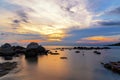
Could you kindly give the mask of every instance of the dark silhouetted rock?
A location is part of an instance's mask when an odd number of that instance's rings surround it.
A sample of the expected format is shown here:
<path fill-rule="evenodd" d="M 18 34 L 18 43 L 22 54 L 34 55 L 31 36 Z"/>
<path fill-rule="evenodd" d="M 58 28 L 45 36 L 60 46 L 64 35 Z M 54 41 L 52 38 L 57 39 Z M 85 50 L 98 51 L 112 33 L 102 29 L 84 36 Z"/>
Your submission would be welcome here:
<path fill-rule="evenodd" d="M 76 53 L 80 53 L 80 51 L 75 51 Z"/>
<path fill-rule="evenodd" d="M 108 47 L 74 47 L 73 49 L 86 50 L 93 50 L 106 49 L 111 49 Z"/>
<path fill-rule="evenodd" d="M 28 47 L 27 45 L 25 56 L 28 57 L 34 57 L 40 55 L 47 55 L 48 50 L 47 50 L 43 47 L 37 43 L 33 42 L 29 44 L 28 43 Z"/>
<path fill-rule="evenodd" d="M 112 71 L 120 74 L 120 62 L 111 62 L 107 63 L 104 64 L 103 62 L 102 65 L 104 65 L 105 68 L 111 70 Z"/>
<path fill-rule="evenodd" d="M 49 53 L 52 55 L 59 55 L 59 53 Z"/>
<path fill-rule="evenodd" d="M 118 43 L 117 43 L 109 45 L 107 46 L 120 46 L 120 42 Z"/>
<path fill-rule="evenodd" d="M 101 54 L 101 52 L 95 51 L 93 52 L 96 54 Z"/>
<path fill-rule="evenodd" d="M 1 77 L 7 74 L 12 70 L 17 67 L 17 63 L 15 62 L 6 62 L 4 63 L 0 63 L 0 77 Z"/>
<path fill-rule="evenodd" d="M 67 57 L 60 57 L 60 59 L 67 59 Z"/>
<path fill-rule="evenodd" d="M 13 56 L 15 54 L 13 48 L 12 50 L 12 46 L 10 44 L 6 43 L 5 44 L 1 46 L 0 52 L 1 56 Z"/>
<path fill-rule="evenodd" d="M 6 60 L 12 60 L 14 58 L 11 56 L 4 56 L 3 58 Z"/>
<path fill-rule="evenodd" d="M 12 47 L 15 53 L 17 54 L 21 54 L 25 53 L 26 49 L 24 47 L 18 46 L 14 46 Z"/>

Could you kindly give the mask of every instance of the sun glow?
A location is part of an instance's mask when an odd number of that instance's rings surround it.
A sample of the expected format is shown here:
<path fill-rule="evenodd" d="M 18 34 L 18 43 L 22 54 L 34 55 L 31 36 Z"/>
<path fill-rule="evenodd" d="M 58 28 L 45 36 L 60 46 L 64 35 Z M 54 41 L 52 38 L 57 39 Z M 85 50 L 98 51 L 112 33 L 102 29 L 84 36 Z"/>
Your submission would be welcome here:
<path fill-rule="evenodd" d="M 90 24 L 92 21 L 93 16 L 91 12 L 87 10 L 86 0 L 85 1 L 73 0 L 66 1 L 60 0 L 25 0 L 24 1 L 18 0 L 11 0 L 11 2 L 8 1 L 10 0 L 5 0 L 12 4 L 20 6 L 22 6 L 23 7 L 17 10 L 13 12 L 15 13 L 9 13 L 9 10 L 7 13 L 11 15 L 15 14 L 15 16 L 12 16 L 10 20 L 16 20 L 19 22 L 10 21 L 14 23 L 16 28 L 18 29 L 15 29 L 17 33 L 22 34 L 20 33 L 25 33 L 30 34 L 28 33 L 39 34 L 40 36 L 44 36 L 42 37 L 47 38 L 48 41 L 61 41 L 67 36 L 69 36 L 68 31 L 71 31 L 71 29 L 81 29 L 88 28 Z M 9 22 L 8 20 L 7 22 Z M 8 25 L 10 25 L 9 23 Z"/>

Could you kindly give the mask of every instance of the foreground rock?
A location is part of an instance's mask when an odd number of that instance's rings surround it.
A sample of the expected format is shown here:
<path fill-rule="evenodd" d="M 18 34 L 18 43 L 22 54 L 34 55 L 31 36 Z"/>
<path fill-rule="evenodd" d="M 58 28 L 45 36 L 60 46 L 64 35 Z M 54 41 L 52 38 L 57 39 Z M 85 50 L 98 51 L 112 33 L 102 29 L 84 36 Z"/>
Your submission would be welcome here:
<path fill-rule="evenodd" d="M 12 46 L 8 43 L 6 43 L 0 47 L 0 56 L 1 56 L 6 60 L 12 60 L 13 57 L 16 56 L 14 57 L 19 57 L 19 55 L 24 54 L 25 54 L 25 57 L 37 57 L 39 55 L 47 55 L 48 51 L 49 50 L 47 50 L 43 47 L 37 43 L 33 42 L 27 45 L 27 48 L 26 48 L 19 46 Z"/>
<path fill-rule="evenodd" d="M 29 44 L 28 43 L 28 47 L 27 45 L 25 56 L 28 57 L 35 57 L 39 55 L 47 55 L 48 50 L 47 50 L 43 47 L 37 43 L 33 42 Z"/>
<path fill-rule="evenodd" d="M 12 58 L 15 54 L 15 53 L 12 47 L 9 43 L 5 43 L 5 44 L 1 46 L 0 51 L 0 56 L 4 57 L 5 60 L 11 60 Z"/>
<path fill-rule="evenodd" d="M 0 55 L 3 56 L 13 56 L 14 54 L 14 49 L 13 51 L 12 47 L 9 43 L 5 43 L 5 44 L 1 46 L 0 51 Z"/>
<path fill-rule="evenodd" d="M 12 70 L 17 67 L 17 63 L 15 62 L 6 62 L 4 63 L 0 63 L 0 77 L 1 77 L 7 74 Z"/>
<path fill-rule="evenodd" d="M 114 62 L 104 63 L 106 64 L 102 63 L 104 66 L 106 68 L 112 71 L 120 74 L 120 61 L 118 62 Z"/>

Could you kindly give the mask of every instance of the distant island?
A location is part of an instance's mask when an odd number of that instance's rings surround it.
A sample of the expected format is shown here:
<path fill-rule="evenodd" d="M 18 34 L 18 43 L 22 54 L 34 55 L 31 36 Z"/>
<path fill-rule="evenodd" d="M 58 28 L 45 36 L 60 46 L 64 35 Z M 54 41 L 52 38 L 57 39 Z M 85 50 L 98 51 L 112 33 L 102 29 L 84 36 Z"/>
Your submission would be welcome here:
<path fill-rule="evenodd" d="M 109 45 L 107 46 L 120 46 L 120 42 L 118 43 L 117 43 Z"/>

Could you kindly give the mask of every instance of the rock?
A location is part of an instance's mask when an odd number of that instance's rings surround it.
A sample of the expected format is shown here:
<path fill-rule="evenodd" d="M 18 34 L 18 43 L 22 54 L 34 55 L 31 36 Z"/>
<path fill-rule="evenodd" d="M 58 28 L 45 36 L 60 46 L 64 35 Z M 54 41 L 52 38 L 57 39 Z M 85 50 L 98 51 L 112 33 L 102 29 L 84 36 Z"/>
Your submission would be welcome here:
<path fill-rule="evenodd" d="M 101 54 L 101 52 L 95 51 L 94 52 L 94 53 L 99 54 Z"/>
<path fill-rule="evenodd" d="M 73 49 L 86 50 L 94 50 L 92 49 L 96 50 L 107 49 L 111 49 L 108 47 L 74 47 Z"/>
<path fill-rule="evenodd" d="M 59 55 L 59 53 L 49 53 L 52 55 Z"/>
<path fill-rule="evenodd" d="M 103 62 L 103 64 L 105 68 L 111 70 L 112 71 L 120 74 L 120 63 L 118 62 L 108 62 L 110 63 L 106 63 L 104 64 Z"/>
<path fill-rule="evenodd" d="M 26 52 L 24 51 L 26 51 L 24 47 L 18 46 L 14 46 L 12 47 L 15 53 L 18 54 L 22 54 Z"/>
<path fill-rule="evenodd" d="M 80 51 L 75 51 L 76 53 L 80 53 Z"/>
<path fill-rule="evenodd" d="M 55 52 L 57 52 L 56 50 Z"/>
<path fill-rule="evenodd" d="M 60 59 L 67 59 L 67 57 L 60 57 Z"/>
<path fill-rule="evenodd" d="M 25 56 L 28 57 L 34 57 L 40 55 L 47 55 L 48 50 L 47 50 L 43 47 L 37 43 L 33 42 L 29 44 L 28 43 L 28 47 L 27 45 Z"/>
<path fill-rule="evenodd" d="M 37 53 L 36 49 L 30 49 L 26 51 L 25 56 L 26 57 L 34 57 L 38 56 L 38 51 Z"/>
<path fill-rule="evenodd" d="M 3 67 L 3 70 L 11 70 L 15 68 L 16 68 L 17 64 L 16 62 L 5 62 L 4 64 L 3 62 L 1 66 Z"/>
<path fill-rule="evenodd" d="M 0 52 L 1 56 L 13 56 L 15 54 L 13 48 L 12 50 L 12 46 L 10 44 L 6 43 L 5 44 L 1 46 Z"/>
<path fill-rule="evenodd" d="M 31 43 L 27 45 L 27 49 L 35 49 L 39 47 L 39 44 L 34 42 L 31 42 Z"/>
<path fill-rule="evenodd" d="M 17 67 L 17 63 L 15 62 L 6 62 L 4 63 L 0 63 L 0 77 L 1 77 L 7 74 L 12 70 Z"/>
<path fill-rule="evenodd" d="M 14 58 L 11 56 L 4 56 L 3 58 L 6 60 L 12 60 Z"/>
<path fill-rule="evenodd" d="M 12 47 L 9 43 L 5 43 L 5 44 L 0 47 L 2 48 L 11 48 Z"/>

